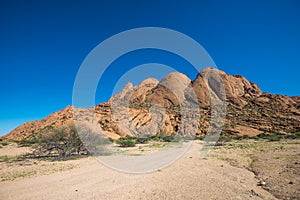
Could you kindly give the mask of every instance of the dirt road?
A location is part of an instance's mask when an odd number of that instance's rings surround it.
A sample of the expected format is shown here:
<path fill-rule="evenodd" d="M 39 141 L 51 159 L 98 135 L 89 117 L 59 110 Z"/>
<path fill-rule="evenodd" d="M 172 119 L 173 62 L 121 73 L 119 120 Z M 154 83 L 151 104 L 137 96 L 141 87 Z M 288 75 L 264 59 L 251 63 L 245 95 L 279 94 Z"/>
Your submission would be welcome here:
<path fill-rule="evenodd" d="M 185 155 L 172 165 L 156 172 L 140 175 L 126 174 L 113 170 L 102 165 L 93 158 L 86 158 L 75 161 L 63 161 L 66 162 L 77 162 L 79 165 L 75 168 L 66 171 L 53 173 L 52 174 L 25 178 L 12 181 L 4 181 L 0 182 L 0 199 L 6 200 L 13 199 L 33 200 L 50 199 L 98 199 L 112 200 L 119 199 L 196 199 L 219 199 L 277 199 L 257 185 L 257 181 L 253 173 L 245 169 L 233 167 L 223 161 L 214 158 L 200 159 L 198 154 L 199 144 L 194 143 Z"/>

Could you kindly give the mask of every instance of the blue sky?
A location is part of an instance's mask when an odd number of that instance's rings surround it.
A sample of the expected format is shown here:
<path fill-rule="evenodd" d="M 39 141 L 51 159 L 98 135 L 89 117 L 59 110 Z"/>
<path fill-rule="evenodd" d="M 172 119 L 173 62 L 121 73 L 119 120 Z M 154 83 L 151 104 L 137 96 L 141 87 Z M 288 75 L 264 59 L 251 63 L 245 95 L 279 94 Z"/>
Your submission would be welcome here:
<path fill-rule="evenodd" d="M 299 79 L 300 65 L 300 3 L 296 0 L 215 1 L 161 1 L 157 0 L 149 1 L 116 1 L 112 0 L 98 1 L 29 1 L 9 1 L 1 0 L 0 5 L 0 83 L 1 87 L 0 110 L 0 135 L 4 134 L 26 121 L 40 119 L 53 112 L 72 104 L 72 90 L 76 74 L 81 64 L 90 51 L 102 41 L 115 34 L 129 29 L 148 26 L 163 27 L 179 31 L 193 38 L 201 44 L 211 56 L 219 68 L 230 74 L 239 74 L 258 84 L 263 91 L 272 93 L 290 95 L 300 95 Z M 191 79 L 195 78 L 197 72 L 193 71 L 187 62 L 167 52 L 145 50 L 133 52 L 123 56 L 110 66 L 100 83 L 107 87 L 102 87 L 97 94 L 95 102 L 104 102 L 112 95 L 114 85 L 126 70 L 133 66 L 148 63 L 159 63 L 170 66 L 188 75 Z M 168 72 L 164 70 L 158 77 L 163 74 Z"/>

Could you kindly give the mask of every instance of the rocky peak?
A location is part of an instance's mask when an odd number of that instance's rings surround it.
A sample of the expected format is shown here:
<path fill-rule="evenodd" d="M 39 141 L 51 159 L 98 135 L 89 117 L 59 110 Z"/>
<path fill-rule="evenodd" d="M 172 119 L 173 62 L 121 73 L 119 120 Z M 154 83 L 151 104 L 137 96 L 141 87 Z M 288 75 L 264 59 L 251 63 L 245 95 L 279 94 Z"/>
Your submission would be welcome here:
<path fill-rule="evenodd" d="M 197 77 L 193 83 L 193 87 L 197 95 L 199 102 L 204 105 L 209 105 L 209 88 L 215 91 L 219 91 L 222 83 L 225 91 L 225 92 L 226 100 L 238 106 L 243 106 L 247 104 L 247 100 L 245 99 L 251 98 L 249 99 L 255 98 L 263 94 L 257 85 L 248 81 L 245 77 L 239 75 L 231 76 L 233 75 L 228 75 L 223 71 L 217 69 L 211 68 L 206 68 L 199 73 Z M 223 95 L 217 94 L 219 98 Z"/>
<path fill-rule="evenodd" d="M 130 82 L 128 82 L 125 86 L 120 93 L 114 95 L 109 99 L 108 103 L 110 103 L 110 104 L 114 101 L 118 101 L 116 100 L 120 101 L 120 100 L 124 101 L 129 98 L 128 96 L 130 95 L 134 88 L 133 84 Z"/>
<path fill-rule="evenodd" d="M 146 79 L 139 84 L 138 87 L 149 87 L 153 88 L 158 85 L 159 81 L 157 79 L 153 78 L 148 78 Z"/>
<path fill-rule="evenodd" d="M 148 129 L 154 125 L 150 110 L 152 106 L 157 104 L 167 109 L 167 112 L 159 118 L 164 122 L 161 128 L 168 135 L 177 133 L 180 129 L 182 122 L 182 115 L 179 106 L 186 101 L 195 101 L 201 108 L 199 113 L 190 113 L 190 117 L 194 119 L 199 119 L 196 124 L 190 123 L 185 123 L 187 129 L 184 134 L 192 132 L 196 129 L 196 134 L 202 135 L 206 133 L 210 124 L 210 118 L 211 112 L 210 107 L 212 99 L 222 99 L 226 100 L 227 106 L 226 123 L 223 132 L 226 134 L 258 134 L 264 132 L 293 133 L 300 130 L 300 97 L 292 97 L 263 93 L 256 84 L 248 81 L 245 77 L 237 75 L 233 76 L 217 69 L 209 68 L 202 70 L 193 82 L 185 75 L 178 72 L 174 72 L 166 76 L 159 82 L 153 78 L 149 78 L 143 81 L 137 86 L 133 86 L 132 83 L 128 83 L 120 93 L 115 95 L 106 103 L 99 104 L 93 107 L 91 111 L 96 111 L 97 120 L 91 119 L 103 132 L 107 136 L 116 138 L 125 136 L 129 134 L 145 133 Z M 3 138 L 14 139 L 19 140 L 39 132 L 49 126 L 60 128 L 74 124 L 73 107 L 68 105 L 66 108 L 50 115 L 44 119 L 26 123 L 18 127 Z M 90 113 L 91 109 L 81 109 L 78 114 Z M 113 110 L 119 115 L 117 120 L 113 114 Z M 122 108 L 126 105 L 129 111 L 129 115 L 126 115 L 127 110 Z M 120 127 L 120 123 L 125 124 L 125 128 Z M 140 130 L 133 133 L 129 130 Z"/>
<path fill-rule="evenodd" d="M 149 95 L 149 101 L 153 104 L 159 104 L 162 106 L 166 107 L 177 106 L 185 100 L 185 91 L 187 87 L 191 84 L 191 80 L 185 75 L 181 73 L 177 72 L 173 72 L 164 77 L 157 86 L 157 87 L 153 88 L 152 92 Z"/>
<path fill-rule="evenodd" d="M 140 103 L 147 101 L 146 100 L 147 94 L 154 88 L 159 84 L 158 80 L 153 78 L 148 78 L 143 81 L 136 87 L 135 88 L 132 93 L 130 99 L 131 102 Z"/>

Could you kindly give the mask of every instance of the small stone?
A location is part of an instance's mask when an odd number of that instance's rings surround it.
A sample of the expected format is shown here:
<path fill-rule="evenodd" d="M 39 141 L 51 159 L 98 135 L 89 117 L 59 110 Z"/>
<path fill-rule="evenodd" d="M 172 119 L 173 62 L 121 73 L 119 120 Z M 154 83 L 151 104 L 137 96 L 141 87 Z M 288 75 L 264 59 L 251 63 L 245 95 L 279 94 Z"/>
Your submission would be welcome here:
<path fill-rule="evenodd" d="M 289 184 L 294 184 L 293 181 L 290 181 Z"/>
<path fill-rule="evenodd" d="M 266 182 L 262 181 L 261 181 L 256 185 L 261 186 L 265 186 L 266 184 Z"/>
<path fill-rule="evenodd" d="M 251 191 L 251 196 L 259 196 L 259 195 L 255 190 L 251 189 L 250 193 Z"/>

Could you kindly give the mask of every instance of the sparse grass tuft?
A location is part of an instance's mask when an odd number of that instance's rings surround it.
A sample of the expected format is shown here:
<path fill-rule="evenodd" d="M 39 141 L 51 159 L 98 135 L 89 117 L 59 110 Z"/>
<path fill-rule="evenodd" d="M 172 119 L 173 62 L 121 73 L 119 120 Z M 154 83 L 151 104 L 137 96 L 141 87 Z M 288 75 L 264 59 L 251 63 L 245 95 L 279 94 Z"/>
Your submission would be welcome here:
<path fill-rule="evenodd" d="M 12 172 L 4 174 L 1 175 L 0 178 L 1 181 L 12 181 L 16 179 L 21 178 L 30 177 L 38 173 L 37 172 L 36 170 L 30 170 L 32 171 L 28 171 Z"/>
<path fill-rule="evenodd" d="M 0 156 L 0 162 L 6 163 L 10 163 L 22 161 L 26 158 L 23 156 L 11 156 L 13 157 L 5 156 Z"/>

